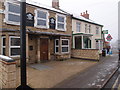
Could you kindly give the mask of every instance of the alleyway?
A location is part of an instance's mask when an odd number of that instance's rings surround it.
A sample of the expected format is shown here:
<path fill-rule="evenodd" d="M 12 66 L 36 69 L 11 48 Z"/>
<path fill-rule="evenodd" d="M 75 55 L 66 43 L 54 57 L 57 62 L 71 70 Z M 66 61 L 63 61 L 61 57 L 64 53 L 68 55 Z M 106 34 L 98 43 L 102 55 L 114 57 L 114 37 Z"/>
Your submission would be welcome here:
<path fill-rule="evenodd" d="M 117 54 L 113 54 L 115 55 L 105 57 L 105 58 L 102 57 L 100 61 L 100 62 L 88 69 L 83 72 L 82 72 L 75 76 L 73 76 L 73 78 L 66 80 L 62 82 L 55 86 L 55 88 L 100 88 L 104 83 L 110 76 L 114 71 L 117 67 L 118 62 L 118 58 Z"/>

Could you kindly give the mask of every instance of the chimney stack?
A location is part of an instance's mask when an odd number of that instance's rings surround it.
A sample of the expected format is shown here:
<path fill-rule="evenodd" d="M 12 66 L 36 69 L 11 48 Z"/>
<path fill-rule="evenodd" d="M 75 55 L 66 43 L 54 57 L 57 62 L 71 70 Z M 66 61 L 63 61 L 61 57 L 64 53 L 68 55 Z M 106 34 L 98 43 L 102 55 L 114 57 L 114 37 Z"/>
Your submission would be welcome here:
<path fill-rule="evenodd" d="M 87 9 L 85 13 L 84 11 L 83 14 L 81 12 L 81 16 L 85 17 L 85 18 L 89 19 L 89 15 Z"/>
<path fill-rule="evenodd" d="M 52 7 L 56 9 L 59 9 L 59 0 L 52 0 Z"/>

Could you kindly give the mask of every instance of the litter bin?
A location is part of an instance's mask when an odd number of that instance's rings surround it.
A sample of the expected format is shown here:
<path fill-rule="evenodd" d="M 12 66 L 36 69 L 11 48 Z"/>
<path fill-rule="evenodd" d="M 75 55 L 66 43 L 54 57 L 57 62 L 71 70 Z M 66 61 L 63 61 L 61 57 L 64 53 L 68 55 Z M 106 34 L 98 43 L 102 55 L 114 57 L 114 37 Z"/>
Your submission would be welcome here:
<path fill-rule="evenodd" d="M 106 56 L 106 51 L 104 47 L 102 51 L 102 56 L 106 57 L 104 56 Z"/>

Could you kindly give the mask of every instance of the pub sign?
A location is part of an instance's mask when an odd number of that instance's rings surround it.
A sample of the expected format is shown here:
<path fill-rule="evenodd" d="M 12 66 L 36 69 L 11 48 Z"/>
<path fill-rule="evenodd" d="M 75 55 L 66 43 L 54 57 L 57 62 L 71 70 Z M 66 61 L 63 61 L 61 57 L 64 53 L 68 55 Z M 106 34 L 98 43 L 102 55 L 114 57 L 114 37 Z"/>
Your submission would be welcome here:
<path fill-rule="evenodd" d="M 56 25 L 56 21 L 55 18 L 52 17 L 48 20 L 50 21 L 49 24 L 49 28 L 51 29 L 55 29 Z"/>
<path fill-rule="evenodd" d="M 29 26 L 34 27 L 34 15 L 31 13 L 27 13 L 26 16 L 26 26 Z"/>

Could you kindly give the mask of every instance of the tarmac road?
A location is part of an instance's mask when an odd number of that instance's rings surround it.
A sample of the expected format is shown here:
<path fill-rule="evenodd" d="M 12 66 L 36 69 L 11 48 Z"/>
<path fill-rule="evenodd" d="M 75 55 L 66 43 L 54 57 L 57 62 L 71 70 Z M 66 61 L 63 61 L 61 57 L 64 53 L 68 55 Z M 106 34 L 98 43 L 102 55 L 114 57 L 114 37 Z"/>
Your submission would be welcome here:
<path fill-rule="evenodd" d="M 76 75 L 71 78 L 69 78 L 66 80 L 56 85 L 54 88 L 101 88 L 102 86 L 111 75 L 117 68 L 118 62 L 118 55 L 116 54 L 112 54 L 114 55 L 103 57 L 102 56 L 99 62 L 99 63 L 84 71 Z"/>

